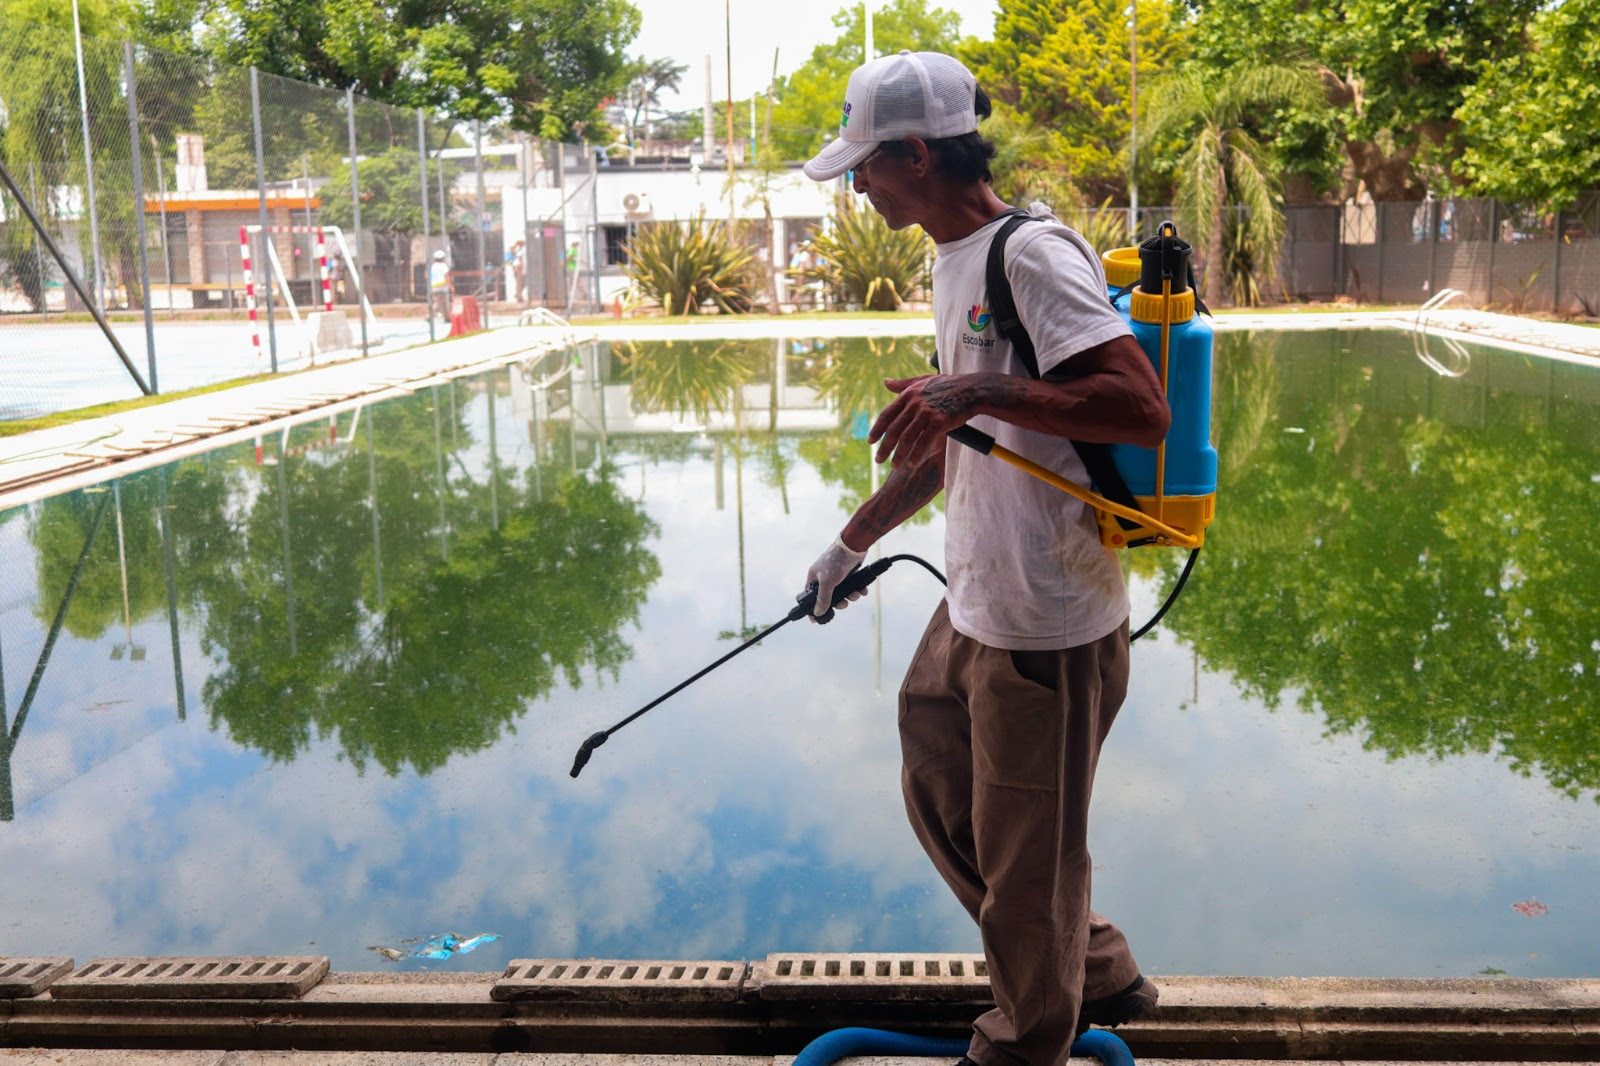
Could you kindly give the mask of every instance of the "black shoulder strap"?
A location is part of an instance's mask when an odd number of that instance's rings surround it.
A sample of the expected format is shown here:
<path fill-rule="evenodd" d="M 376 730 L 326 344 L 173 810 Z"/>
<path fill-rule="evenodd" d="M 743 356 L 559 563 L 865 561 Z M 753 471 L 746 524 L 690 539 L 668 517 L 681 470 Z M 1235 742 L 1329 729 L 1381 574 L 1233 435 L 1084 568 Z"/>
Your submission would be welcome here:
<path fill-rule="evenodd" d="M 996 328 L 1001 337 L 1009 341 L 1031 377 L 1036 379 L 1040 377 L 1035 349 L 1021 321 L 1005 269 L 1004 252 L 1007 241 L 1013 232 L 1032 217 L 1023 209 L 1013 208 L 998 217 L 1010 216 L 991 240 L 986 263 L 986 285 L 988 299 Z"/>
<path fill-rule="evenodd" d="M 991 241 L 986 262 L 986 289 L 991 311 L 998 333 L 1010 343 L 1032 378 L 1041 378 L 1035 348 L 1021 321 L 1005 266 L 1004 253 L 1006 242 L 1018 227 L 1033 218 L 1024 209 L 1014 208 L 1004 214 L 1010 215 Z M 1116 467 L 1108 444 L 1071 440 L 1093 482 L 1108 499 L 1135 510 L 1142 510 Z M 1136 523 L 1119 517 L 1118 522 L 1126 529 L 1136 528 Z"/>

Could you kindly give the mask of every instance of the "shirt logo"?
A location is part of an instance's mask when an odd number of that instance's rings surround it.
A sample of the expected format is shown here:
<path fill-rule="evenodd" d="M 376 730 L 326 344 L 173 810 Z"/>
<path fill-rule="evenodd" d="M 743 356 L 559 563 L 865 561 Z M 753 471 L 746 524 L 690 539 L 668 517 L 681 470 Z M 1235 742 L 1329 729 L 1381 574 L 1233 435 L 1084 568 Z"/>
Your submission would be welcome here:
<path fill-rule="evenodd" d="M 851 103 L 847 101 L 843 106 L 840 126 L 841 130 L 847 127 L 852 109 Z"/>
<path fill-rule="evenodd" d="M 982 332 L 988 327 L 992 318 L 990 311 L 979 304 L 974 304 L 968 311 L 968 324 L 974 332 Z"/>

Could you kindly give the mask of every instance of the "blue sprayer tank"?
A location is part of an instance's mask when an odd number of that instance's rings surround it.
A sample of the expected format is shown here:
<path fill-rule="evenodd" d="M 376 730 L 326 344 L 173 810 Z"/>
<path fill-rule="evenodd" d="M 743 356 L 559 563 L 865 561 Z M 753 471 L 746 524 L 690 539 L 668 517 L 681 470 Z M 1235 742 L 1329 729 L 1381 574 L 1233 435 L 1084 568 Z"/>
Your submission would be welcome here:
<path fill-rule="evenodd" d="M 1143 511 L 1166 524 L 1201 539 L 1214 514 L 1218 459 L 1210 440 L 1213 329 L 1196 314 L 1189 269 L 1190 245 L 1178 237 L 1172 222 L 1162 222 L 1157 235 L 1137 247 L 1139 271 L 1137 288 L 1115 303 L 1163 383 L 1171 414 L 1171 426 L 1161 449 L 1146 449 L 1120 443 L 1111 447 L 1114 463 Z M 1099 513 L 1103 542 L 1117 547 L 1159 539 L 1150 529 L 1127 529 L 1108 513 Z M 1112 292 L 1131 282 L 1112 285 L 1113 270 L 1119 278 L 1126 276 L 1134 248 L 1109 251 L 1102 259 Z M 1162 332 L 1167 334 L 1165 360 L 1163 367 Z"/>

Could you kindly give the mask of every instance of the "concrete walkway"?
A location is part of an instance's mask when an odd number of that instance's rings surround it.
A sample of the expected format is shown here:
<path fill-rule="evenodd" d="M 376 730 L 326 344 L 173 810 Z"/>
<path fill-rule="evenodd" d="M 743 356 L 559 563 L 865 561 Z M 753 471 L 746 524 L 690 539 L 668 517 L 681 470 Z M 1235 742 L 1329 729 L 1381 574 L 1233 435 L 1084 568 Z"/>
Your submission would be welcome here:
<path fill-rule="evenodd" d="M 509 327 L 394 353 L 347 361 L 267 380 L 0 439 L 0 509 L 104 481 L 295 425 L 515 362 L 554 354 L 593 337 L 592 331 L 549 327 Z"/>
<path fill-rule="evenodd" d="M 0 1066 L 791 1066 L 793 1056 L 693 1056 L 602 1054 L 588 1055 L 516 1053 L 406 1052 L 221 1051 L 159 1051 L 26 1048 L 0 1051 Z M 1504 1060 L 1356 1060 L 1324 1059 L 1325 1066 L 1389 1066 L 1404 1062 L 1409 1066 L 1479 1066 L 1504 1066 Z M 1285 1059 L 1174 1059 L 1138 1058 L 1140 1066 L 1273 1066 Z M 840 1060 L 853 1066 L 951 1066 L 948 1059 L 863 1057 Z M 1072 1060 L 1090 1063 L 1098 1060 Z"/>
<path fill-rule="evenodd" d="M 597 960 L 519 960 L 503 974 L 329 973 L 301 993 L 254 999 L 197 987 L 180 996 L 154 986 L 189 981 L 181 976 L 131 976 L 96 986 L 95 963 L 33 995 L 0 1002 L 1 1065 L 17 1062 L 156 1062 L 157 1049 L 215 1048 L 211 1058 L 185 1057 L 182 1062 L 540 1063 L 560 1066 L 779 1066 L 821 1034 L 849 1025 L 966 1040 L 972 1019 L 992 1005 L 986 980 L 971 974 L 951 981 L 945 955 L 938 973 L 878 972 L 877 961 L 917 960 L 899 956 L 786 954 L 740 963 Z M 1269 1061 L 1600 1061 L 1600 979 L 1408 979 L 1211 977 L 1156 975 L 1162 1003 L 1151 1015 L 1116 1031 L 1142 1062 L 1205 1062 L 1228 1057 Z M 55 1058 L 87 1053 L 31 1049 L 41 1046 L 129 1049 L 126 1058 Z M 733 982 L 691 975 L 731 966 L 738 976 Z M 878 1066 L 928 1066 L 940 1060 L 883 1060 Z M 204 960 L 141 960 L 172 965 Z M 73 981 L 90 984 L 68 996 Z"/>

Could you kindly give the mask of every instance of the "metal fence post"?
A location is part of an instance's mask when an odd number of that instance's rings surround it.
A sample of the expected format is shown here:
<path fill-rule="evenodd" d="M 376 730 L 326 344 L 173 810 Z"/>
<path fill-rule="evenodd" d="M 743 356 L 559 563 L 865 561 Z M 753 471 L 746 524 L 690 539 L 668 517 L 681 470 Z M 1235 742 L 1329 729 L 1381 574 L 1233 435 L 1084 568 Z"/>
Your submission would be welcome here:
<path fill-rule="evenodd" d="M 444 170 L 444 150 L 451 129 L 447 128 L 441 140 L 441 146 L 435 157 L 435 174 L 438 193 L 439 233 L 441 248 L 446 254 L 447 270 L 445 320 L 449 322 L 451 293 L 448 278 L 448 269 L 454 266 L 454 253 L 449 241 L 448 228 L 448 204 L 445 193 Z M 429 314 L 432 315 L 432 294 L 430 286 L 429 298 L 430 302 Z"/>
<path fill-rule="evenodd" d="M 1288 244 L 1289 250 L 1289 265 L 1286 283 L 1282 286 L 1287 294 L 1295 291 L 1296 275 L 1296 265 L 1295 244 L 1296 246 L 1298 212 L 1286 209 L 1285 212 L 1289 226 Z"/>
<path fill-rule="evenodd" d="M 1375 205 L 1375 238 L 1377 245 L 1377 276 L 1375 300 L 1379 304 L 1383 303 L 1385 274 L 1385 237 L 1386 203 L 1378 201 Z"/>
<path fill-rule="evenodd" d="M 1334 239 L 1332 243 L 1333 263 L 1333 293 L 1335 297 L 1345 294 L 1345 286 L 1343 272 L 1342 253 L 1344 234 L 1344 205 L 1330 205 L 1329 209 L 1333 214 Z"/>
<path fill-rule="evenodd" d="M 531 158 L 528 136 L 524 133 L 520 137 L 519 152 L 519 174 L 521 181 L 521 202 L 522 230 L 521 234 L 523 265 L 521 287 L 516 296 L 516 301 L 524 308 L 531 306 L 531 273 L 532 259 L 530 243 L 531 228 L 529 217 L 528 193 L 531 164 Z"/>
<path fill-rule="evenodd" d="M 124 41 L 124 59 L 132 170 L 136 229 L 144 321 L 147 345 L 147 361 L 151 391 L 159 393 L 149 270 L 141 151 L 138 126 L 138 116 L 133 45 L 130 41 Z"/>
<path fill-rule="evenodd" d="M 431 257 L 427 250 L 430 223 L 427 179 L 425 125 L 422 109 L 416 108 L 416 115 L 422 219 L 422 240 L 424 275 L 424 297 L 430 342 L 436 340 L 435 328 L 432 311 L 431 272 Z"/>
<path fill-rule="evenodd" d="M 1437 293 L 1436 263 L 1437 257 L 1439 229 L 1439 217 L 1440 209 L 1438 200 L 1428 200 L 1426 206 L 1426 217 L 1429 230 L 1429 267 L 1428 290 L 1430 298 Z"/>
<path fill-rule="evenodd" d="M 486 245 L 486 231 L 488 223 L 486 211 L 486 191 L 482 150 L 481 120 L 474 120 L 474 134 L 478 214 L 476 243 L 477 257 L 478 293 L 482 300 L 480 311 L 482 327 L 487 329 L 489 325 L 488 306 L 489 302 Z"/>
<path fill-rule="evenodd" d="M 166 209 L 167 193 L 159 147 L 153 131 L 150 135 L 157 179 L 160 208 L 161 235 L 166 288 L 169 302 L 169 318 L 173 317 L 176 310 L 173 291 L 173 271 Z"/>
<path fill-rule="evenodd" d="M 353 230 L 355 243 L 354 252 L 355 262 L 352 266 L 352 275 L 357 291 L 357 308 L 361 331 L 361 352 L 363 358 L 367 357 L 369 342 L 366 315 L 366 299 L 364 293 L 364 282 L 361 276 L 362 240 L 355 115 L 355 105 L 353 88 L 346 88 L 348 142 L 349 150 Z"/>
<path fill-rule="evenodd" d="M 1559 209 L 1555 212 L 1554 219 L 1555 230 L 1554 271 L 1552 282 L 1552 313 L 1560 314 L 1561 275 L 1562 267 L 1563 219 L 1564 209 Z"/>
<path fill-rule="evenodd" d="M 262 126 L 259 96 L 258 71 L 253 65 L 250 69 L 250 82 L 254 137 L 255 158 L 258 188 L 258 213 L 263 253 L 270 238 L 266 198 Z M 273 373 L 278 372 L 278 365 L 272 295 L 272 273 L 271 258 L 263 254 L 261 272 L 265 280 L 261 290 L 267 317 L 271 369 Z"/>
<path fill-rule="evenodd" d="M 1496 246 L 1498 242 L 1498 227 L 1497 223 L 1498 205 L 1498 199 L 1491 199 L 1489 207 L 1489 234 L 1486 291 L 1484 301 L 1486 305 L 1493 301 L 1495 260 L 1496 256 Z"/>
<path fill-rule="evenodd" d="M 86 172 L 86 191 L 93 259 L 94 307 L 103 311 L 105 280 L 99 234 L 91 136 L 89 123 L 84 58 L 77 0 L 71 0 L 79 95 L 79 107 Z"/>

